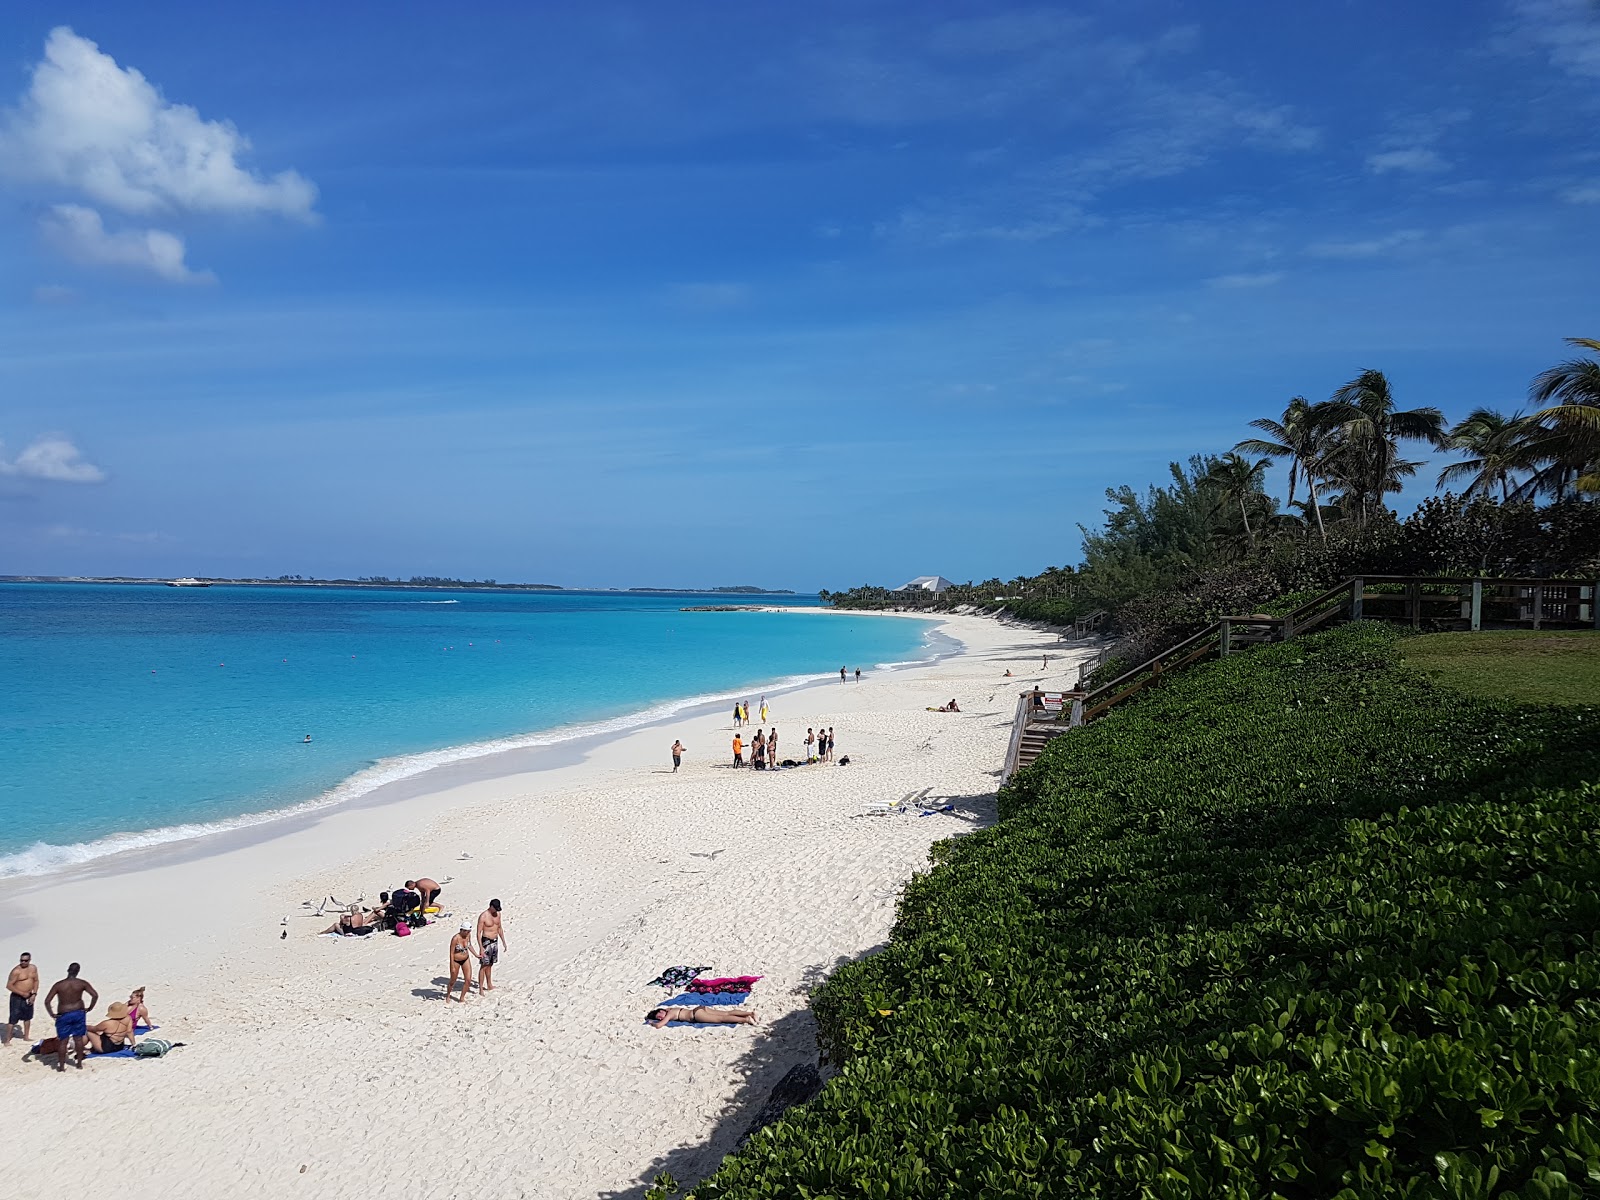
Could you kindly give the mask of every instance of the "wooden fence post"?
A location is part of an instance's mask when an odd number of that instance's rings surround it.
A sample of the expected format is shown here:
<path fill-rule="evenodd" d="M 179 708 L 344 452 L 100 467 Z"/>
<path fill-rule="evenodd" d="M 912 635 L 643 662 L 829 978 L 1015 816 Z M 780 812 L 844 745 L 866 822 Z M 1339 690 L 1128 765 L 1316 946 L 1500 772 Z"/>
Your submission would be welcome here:
<path fill-rule="evenodd" d="M 1071 702 L 1069 728 L 1080 728 L 1084 723 L 1083 717 L 1084 707 L 1084 701 L 1081 695 L 1073 698 Z"/>
<path fill-rule="evenodd" d="M 1352 579 L 1351 614 L 1351 621 L 1363 620 L 1364 581 L 1361 577 Z"/>
<path fill-rule="evenodd" d="M 1532 626 L 1535 631 L 1540 630 L 1543 613 L 1544 585 L 1540 584 L 1535 584 L 1532 590 L 1533 596 L 1533 605 L 1532 612 L 1533 622 Z"/>
<path fill-rule="evenodd" d="M 1219 621 L 1220 633 L 1220 657 L 1227 657 L 1231 652 L 1231 620 L 1222 617 Z"/>
<path fill-rule="evenodd" d="M 1470 629 L 1475 632 L 1481 630 L 1483 581 L 1479 579 L 1473 579 L 1471 587 Z"/>
<path fill-rule="evenodd" d="M 1419 627 L 1422 607 L 1422 600 L 1421 583 L 1412 580 L 1406 584 L 1406 604 L 1413 627 Z"/>

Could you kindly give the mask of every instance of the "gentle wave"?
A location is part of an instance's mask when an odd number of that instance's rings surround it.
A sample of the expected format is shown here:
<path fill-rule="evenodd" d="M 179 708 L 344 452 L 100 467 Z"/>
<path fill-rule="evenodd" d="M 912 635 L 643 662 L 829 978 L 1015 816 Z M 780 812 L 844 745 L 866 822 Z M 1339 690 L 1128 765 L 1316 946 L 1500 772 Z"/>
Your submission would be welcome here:
<path fill-rule="evenodd" d="M 0 857 L 0 879 L 49 874 L 117 854 L 248 828 L 341 805 L 368 794 L 378 788 L 448 764 L 480 758 L 512 750 L 541 747 L 592 736 L 623 732 L 647 725 L 700 705 L 742 699 L 760 691 L 768 694 L 831 678 L 831 674 L 789 676 L 774 683 L 663 702 L 635 713 L 607 719 L 380 760 L 309 801 L 213 822 L 180 824 L 138 832 L 121 832 L 91 841 L 63 845 L 43 842 Z"/>
<path fill-rule="evenodd" d="M 460 603 L 459 599 L 447 599 L 445 600 L 419 600 L 414 603 L 428 605 L 453 604 Z"/>

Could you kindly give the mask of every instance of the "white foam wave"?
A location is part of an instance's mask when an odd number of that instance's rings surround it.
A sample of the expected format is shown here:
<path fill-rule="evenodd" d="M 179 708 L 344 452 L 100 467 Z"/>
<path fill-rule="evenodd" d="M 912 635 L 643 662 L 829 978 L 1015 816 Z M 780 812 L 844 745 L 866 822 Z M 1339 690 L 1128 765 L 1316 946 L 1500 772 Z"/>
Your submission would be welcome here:
<path fill-rule="evenodd" d="M 444 600 L 423 600 L 415 601 L 415 603 L 427 605 L 456 604 L 460 603 L 459 599 L 448 599 Z"/>
<path fill-rule="evenodd" d="M 581 738 L 620 733 L 656 722 L 699 705 L 743 699 L 758 691 L 769 694 L 830 678 L 830 674 L 790 676 L 764 685 L 710 693 L 662 703 L 617 717 L 380 760 L 316 797 L 304 802 L 214 822 L 178 824 L 145 831 L 116 833 L 96 840 L 62 845 L 42 842 L 0 857 L 0 879 L 49 874 L 113 855 L 254 827 L 348 803 L 393 782 L 410 778 L 444 765 L 486 757 L 508 751 L 556 745 Z"/>

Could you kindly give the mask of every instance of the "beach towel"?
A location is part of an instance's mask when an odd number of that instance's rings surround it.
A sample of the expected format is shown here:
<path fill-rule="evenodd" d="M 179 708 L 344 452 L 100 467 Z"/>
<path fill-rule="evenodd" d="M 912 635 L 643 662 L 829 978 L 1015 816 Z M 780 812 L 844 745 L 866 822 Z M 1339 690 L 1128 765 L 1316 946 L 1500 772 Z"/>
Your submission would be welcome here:
<path fill-rule="evenodd" d="M 756 982 L 760 981 L 763 976 L 748 976 L 697 978 L 688 984 L 688 991 L 699 995 L 730 994 L 748 995 Z"/>
<path fill-rule="evenodd" d="M 646 986 L 658 986 L 668 989 L 684 986 L 711 968 L 707 966 L 692 967 L 685 965 L 667 967 Z"/>
<path fill-rule="evenodd" d="M 186 1044 L 179 1042 L 172 1042 L 165 1039 L 150 1038 L 140 1042 L 132 1050 L 132 1056 L 145 1058 L 158 1057 L 163 1057 L 171 1050 Z"/>
<path fill-rule="evenodd" d="M 135 1058 L 137 1046 L 125 1046 L 121 1049 L 110 1053 L 100 1054 L 86 1052 L 86 1060 L 129 1058 Z M 139 1036 L 145 1035 L 158 1027 L 135 1025 L 135 1034 Z M 36 1044 L 31 1048 L 30 1053 L 35 1056 L 40 1056 L 44 1041 Z M 51 1046 L 49 1054 L 56 1053 L 55 1047 Z M 52 1038 L 47 1040 L 53 1042 L 57 1040 Z M 73 1053 L 69 1048 L 69 1056 Z"/>

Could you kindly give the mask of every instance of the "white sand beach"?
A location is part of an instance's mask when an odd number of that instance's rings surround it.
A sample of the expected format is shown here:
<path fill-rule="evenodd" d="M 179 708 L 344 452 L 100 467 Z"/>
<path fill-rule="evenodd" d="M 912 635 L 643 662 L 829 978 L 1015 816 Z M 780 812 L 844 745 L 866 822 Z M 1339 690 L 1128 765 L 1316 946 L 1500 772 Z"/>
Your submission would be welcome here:
<path fill-rule="evenodd" d="M 712 1170 L 789 1067 L 817 1059 L 806 991 L 836 965 L 882 945 L 904 880 L 926 864 L 930 844 L 988 824 L 1018 690 L 1071 686 L 1083 655 L 1048 634 L 976 617 L 950 617 L 943 626 L 965 649 L 936 663 L 783 693 L 770 701 L 784 756 L 800 757 L 806 727 L 831 725 L 848 764 L 762 773 L 731 769 L 729 713 L 684 717 L 587 746 L 582 761 L 452 785 L 129 856 L 79 871 L 0 885 L 4 966 L 30 950 L 47 988 L 76 959 L 106 1005 L 143 983 L 162 1036 L 186 1043 L 163 1060 L 91 1060 L 63 1075 L 11 1048 L 0 1056 L 0 1172 L 8 1196 L 41 1196 L 70 1179 L 77 1190 L 129 1200 L 224 1196 L 637 1197 L 657 1170 L 692 1180 Z M 674 963 L 765 977 L 750 998 L 761 1025 L 647 1028 L 642 1014 L 668 994 L 646 982 Z M 452 916 L 408 937 L 327 938 L 307 899 L 367 897 L 424 873 L 446 882 L 440 904 Z M 474 920 L 492 896 L 503 901 L 508 941 L 492 994 L 444 1003 L 448 939 L 462 916 Z M 865 816 L 870 804 L 916 794 L 954 813 Z M 677 736 L 690 753 L 673 776 L 667 748 Z M 961 714 L 927 712 L 954 695 Z M 34 1039 L 53 1032 L 41 1006 Z"/>

